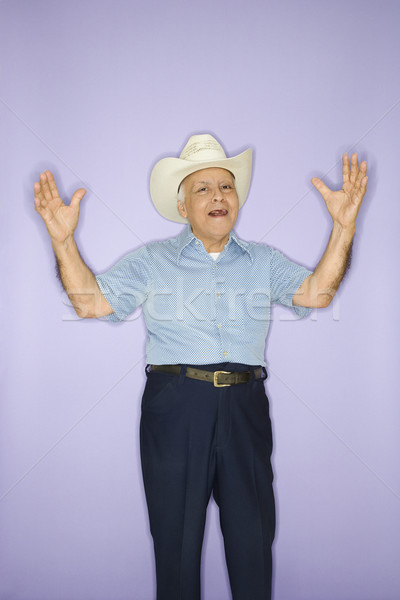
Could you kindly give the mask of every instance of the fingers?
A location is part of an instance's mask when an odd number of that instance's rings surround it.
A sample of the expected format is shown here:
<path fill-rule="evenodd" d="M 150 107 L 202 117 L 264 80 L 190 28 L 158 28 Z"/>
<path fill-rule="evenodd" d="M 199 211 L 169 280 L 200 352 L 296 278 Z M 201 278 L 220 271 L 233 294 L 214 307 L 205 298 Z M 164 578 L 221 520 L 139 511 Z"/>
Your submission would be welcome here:
<path fill-rule="evenodd" d="M 343 160 L 343 185 L 344 189 L 349 189 L 344 187 L 347 183 L 352 184 L 356 189 L 360 187 L 362 180 L 366 177 L 367 171 L 367 165 L 366 161 L 361 162 L 360 167 L 358 165 L 358 157 L 357 153 L 352 153 L 351 162 L 347 153 L 345 153 L 342 158 Z M 366 180 L 365 183 L 366 186 Z"/>
<path fill-rule="evenodd" d="M 34 183 L 35 205 L 36 210 L 46 208 L 51 201 L 56 200 L 61 201 L 57 187 L 52 173 L 47 169 L 45 172 L 40 174 L 40 181 Z M 86 193 L 85 189 L 81 188 L 74 193 L 71 202 L 71 206 L 78 209 L 80 202 Z"/>
<path fill-rule="evenodd" d="M 331 192 L 331 191 L 324 183 L 321 179 L 315 177 L 311 179 L 311 182 L 316 188 L 320 193 L 324 199 L 325 200 Z"/>
<path fill-rule="evenodd" d="M 353 153 L 351 157 L 351 164 L 347 153 L 345 153 L 342 158 L 343 160 L 343 183 L 352 182 L 350 183 L 355 183 L 357 179 L 365 176 L 367 171 L 367 164 L 364 160 L 361 164 L 359 169 L 358 162 L 358 157 L 357 153 Z"/>
<path fill-rule="evenodd" d="M 35 210 L 45 219 L 45 215 L 48 211 L 47 207 L 48 203 L 43 193 L 42 188 L 40 183 L 36 182 L 34 184 L 34 191 L 35 199 L 34 197 L 35 206 Z"/>
<path fill-rule="evenodd" d="M 50 201 L 54 199 L 59 197 L 57 189 L 55 185 L 54 179 L 50 171 L 45 172 L 40 174 L 40 181 L 34 183 L 34 190 L 35 196 L 39 201 L 41 207 L 46 207 Z"/>
<path fill-rule="evenodd" d="M 348 155 L 349 154 L 345 153 L 342 158 L 343 162 L 343 166 L 342 170 L 343 176 L 343 184 L 351 182 L 350 183 L 354 184 L 357 178 L 359 172 L 358 165 L 358 158 L 356 153 L 353 153 L 350 160 Z"/>
<path fill-rule="evenodd" d="M 35 202 L 35 210 L 40 213 L 42 209 L 41 202 L 39 198 L 35 192 L 34 204 Z"/>
<path fill-rule="evenodd" d="M 40 188 L 40 184 L 35 183 L 35 197 L 34 201 L 35 205 L 35 209 L 39 214 L 45 222 L 46 224 L 51 221 L 52 217 L 52 211 L 48 208 L 47 203 L 41 193 L 37 194 L 36 191 L 37 188 Z"/>
<path fill-rule="evenodd" d="M 46 170 L 45 173 L 47 180 L 48 189 L 49 189 L 53 198 L 55 197 L 59 197 L 59 193 L 53 176 L 52 173 L 48 170 Z"/>
<path fill-rule="evenodd" d="M 343 176 L 343 185 L 349 182 L 350 178 L 350 165 L 349 158 L 347 153 L 345 153 L 342 158 L 343 162 L 342 172 Z"/>
<path fill-rule="evenodd" d="M 366 191 L 367 181 L 368 179 L 366 175 L 367 173 L 367 165 L 366 161 L 362 161 L 359 168 L 358 162 L 358 158 L 357 153 L 353 153 L 351 157 L 351 164 L 350 175 L 348 180 L 353 190 L 353 194 L 351 194 L 353 202 L 357 204 L 361 202 Z M 351 188 L 348 188 L 348 192 L 351 192 Z M 348 162 L 348 156 L 347 158 L 347 164 Z M 344 183 L 345 185 L 345 178 Z M 344 160 L 345 163 L 345 157 Z"/>
<path fill-rule="evenodd" d="M 51 211 L 45 206 L 40 202 L 39 198 L 35 197 L 35 209 L 46 223 L 51 220 Z"/>
<path fill-rule="evenodd" d="M 350 181 L 353 185 L 356 181 L 359 173 L 358 158 L 357 154 L 355 152 L 351 157 L 350 179 Z"/>
<path fill-rule="evenodd" d="M 44 199 L 44 197 L 42 192 L 40 183 L 36 182 L 34 184 L 34 188 L 35 200 L 38 199 L 41 203 Z"/>
<path fill-rule="evenodd" d="M 367 164 L 364 160 L 360 165 L 360 169 L 355 183 L 355 187 L 356 189 L 361 188 L 359 187 L 363 185 L 363 181 L 365 187 L 368 177 L 366 176 L 367 172 Z"/>
<path fill-rule="evenodd" d="M 80 202 L 86 193 L 86 189 L 80 188 L 74 193 L 72 197 L 70 206 L 74 208 L 74 209 L 78 209 L 80 204 Z"/>
<path fill-rule="evenodd" d="M 361 203 L 364 196 L 366 192 L 368 177 L 363 173 L 366 173 L 366 162 L 365 164 L 365 172 L 363 168 L 360 172 L 362 174 L 358 179 L 355 186 L 355 191 L 354 200 L 355 204 L 357 204 Z"/>
<path fill-rule="evenodd" d="M 53 196 L 49 186 L 49 183 L 47 178 L 46 171 L 45 173 L 41 173 L 40 178 L 40 180 L 41 190 L 46 201 L 49 202 L 52 200 Z"/>

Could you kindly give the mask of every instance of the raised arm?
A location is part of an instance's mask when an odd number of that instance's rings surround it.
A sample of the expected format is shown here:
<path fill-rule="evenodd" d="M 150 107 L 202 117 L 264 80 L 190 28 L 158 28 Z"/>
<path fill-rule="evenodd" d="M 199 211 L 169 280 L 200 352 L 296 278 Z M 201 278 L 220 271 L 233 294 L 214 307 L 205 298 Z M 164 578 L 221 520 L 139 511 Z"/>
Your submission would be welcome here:
<path fill-rule="evenodd" d="M 35 182 L 34 186 L 35 200 L 35 208 L 45 222 L 56 258 L 62 284 L 78 316 L 85 318 L 101 317 L 111 314 L 113 310 L 101 292 L 94 275 L 84 262 L 81 257 L 73 236 L 78 223 L 80 202 L 85 194 L 85 190 L 81 188 L 75 192 L 69 205 L 65 205 L 60 198 L 53 176 L 50 171 L 40 174 L 40 182 Z"/>
<path fill-rule="evenodd" d="M 351 165 L 348 155 L 343 154 L 343 188 L 339 191 L 331 191 L 319 178 L 314 178 L 310 181 L 322 195 L 333 221 L 332 232 L 326 249 L 313 274 L 306 278 L 293 298 L 293 304 L 297 306 L 316 307 L 325 307 L 330 304 L 338 288 L 349 265 L 352 243 L 355 232 L 356 219 L 366 190 L 367 182 L 367 165 L 365 161 L 361 163 L 359 169 L 357 154 L 351 155 Z"/>

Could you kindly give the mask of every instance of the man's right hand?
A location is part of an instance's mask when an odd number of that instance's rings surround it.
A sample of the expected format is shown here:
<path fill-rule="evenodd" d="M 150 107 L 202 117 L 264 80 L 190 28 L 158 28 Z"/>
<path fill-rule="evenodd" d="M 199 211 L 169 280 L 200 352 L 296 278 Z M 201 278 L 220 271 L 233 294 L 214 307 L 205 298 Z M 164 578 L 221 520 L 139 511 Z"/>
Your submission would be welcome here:
<path fill-rule="evenodd" d="M 34 182 L 35 204 L 35 208 L 45 222 L 48 232 L 52 240 L 53 244 L 62 244 L 70 237 L 72 237 L 78 223 L 80 202 L 87 191 L 82 188 L 78 189 L 73 195 L 71 202 L 69 206 L 64 204 L 59 195 L 52 173 L 48 170 L 40 175 L 40 182 Z"/>
<path fill-rule="evenodd" d="M 78 223 L 80 202 L 86 192 L 82 187 L 75 192 L 69 205 L 65 205 L 60 198 L 52 173 L 48 170 L 40 175 L 40 183 L 35 182 L 34 186 L 35 196 L 35 208 L 44 221 L 51 239 L 59 270 L 61 281 L 78 315 L 83 318 L 97 318 L 111 314 L 113 310 L 103 295 L 92 272 L 84 262 L 81 257 L 73 236 Z"/>

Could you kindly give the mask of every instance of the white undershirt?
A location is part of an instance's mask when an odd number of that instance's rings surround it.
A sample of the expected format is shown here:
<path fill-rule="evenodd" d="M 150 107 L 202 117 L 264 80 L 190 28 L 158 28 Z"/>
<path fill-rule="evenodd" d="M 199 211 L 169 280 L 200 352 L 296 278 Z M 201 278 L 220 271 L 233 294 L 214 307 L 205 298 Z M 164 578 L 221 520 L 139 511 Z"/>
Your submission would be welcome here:
<path fill-rule="evenodd" d="M 209 255 L 215 260 L 217 259 L 221 252 L 209 252 Z"/>

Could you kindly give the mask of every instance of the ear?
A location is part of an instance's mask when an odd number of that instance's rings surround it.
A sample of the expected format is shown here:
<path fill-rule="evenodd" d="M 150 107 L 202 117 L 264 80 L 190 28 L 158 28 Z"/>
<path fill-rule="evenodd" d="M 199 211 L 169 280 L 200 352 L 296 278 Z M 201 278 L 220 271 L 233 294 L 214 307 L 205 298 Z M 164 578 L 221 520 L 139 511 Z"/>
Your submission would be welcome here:
<path fill-rule="evenodd" d="M 177 203 L 177 208 L 179 213 L 183 218 L 187 218 L 187 213 L 186 209 L 185 204 L 179 201 Z"/>

